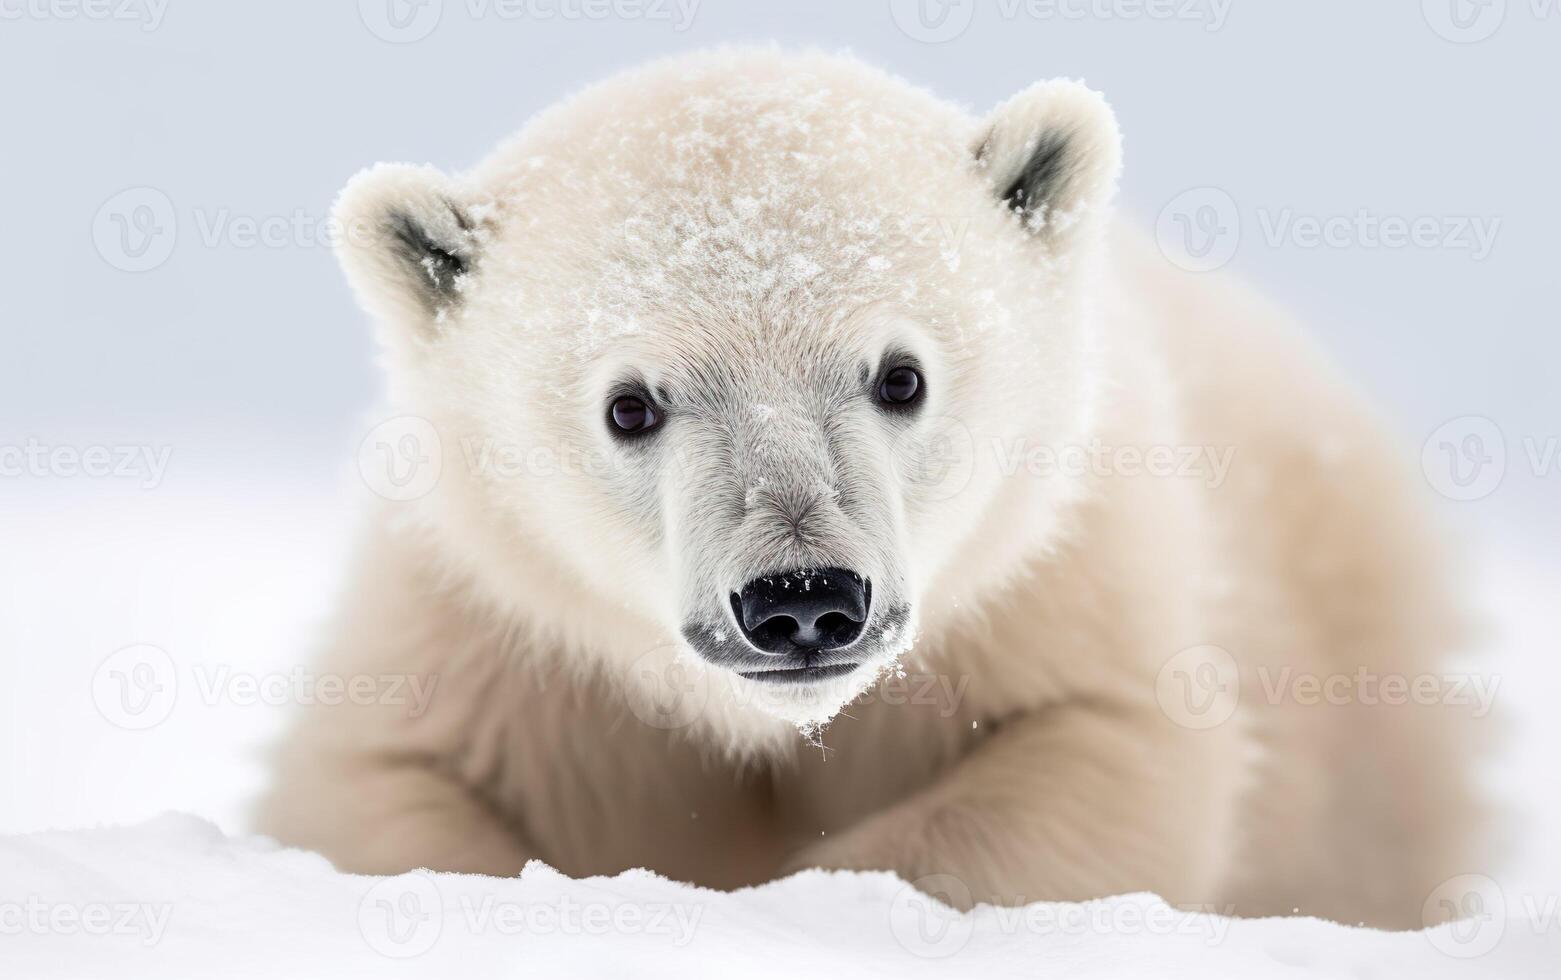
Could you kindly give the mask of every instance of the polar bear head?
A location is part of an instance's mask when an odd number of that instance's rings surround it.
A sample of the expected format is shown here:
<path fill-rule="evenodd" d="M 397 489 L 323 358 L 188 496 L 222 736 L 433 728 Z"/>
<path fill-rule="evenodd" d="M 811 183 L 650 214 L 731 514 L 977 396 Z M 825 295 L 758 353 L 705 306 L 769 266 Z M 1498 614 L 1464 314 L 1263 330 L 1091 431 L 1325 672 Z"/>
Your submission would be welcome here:
<path fill-rule="evenodd" d="M 450 177 L 430 167 L 380 165 L 355 177 L 338 201 L 342 263 L 358 297 L 378 322 L 395 408 L 432 426 L 443 466 L 437 487 L 410 506 L 440 559 L 547 650 L 614 675 L 630 697 L 651 697 L 673 669 L 701 689 L 698 717 L 732 736 L 824 723 L 913 646 L 979 606 L 1046 543 L 1073 488 L 1066 479 L 1005 474 L 1005 446 L 1080 444 L 1090 431 L 1099 384 L 1092 362 L 1089 281 L 1120 159 L 1116 126 L 1103 100 L 1075 82 L 1041 82 L 979 119 L 850 58 L 739 49 L 664 62 L 608 81 L 543 114 L 469 174 Z"/>

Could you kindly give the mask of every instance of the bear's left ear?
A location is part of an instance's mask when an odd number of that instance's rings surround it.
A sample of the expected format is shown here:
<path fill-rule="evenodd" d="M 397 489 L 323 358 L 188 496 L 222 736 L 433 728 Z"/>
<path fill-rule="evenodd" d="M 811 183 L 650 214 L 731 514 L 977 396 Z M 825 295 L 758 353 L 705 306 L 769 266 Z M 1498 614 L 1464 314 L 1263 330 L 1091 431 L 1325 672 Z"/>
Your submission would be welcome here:
<path fill-rule="evenodd" d="M 1080 229 L 1098 226 L 1113 197 L 1121 163 L 1121 141 L 1115 118 L 1102 96 L 1076 81 L 1055 80 L 1037 83 L 1003 103 L 989 115 L 973 152 L 998 198 L 1021 218 L 1026 229 L 1055 248 L 1066 245 Z"/>

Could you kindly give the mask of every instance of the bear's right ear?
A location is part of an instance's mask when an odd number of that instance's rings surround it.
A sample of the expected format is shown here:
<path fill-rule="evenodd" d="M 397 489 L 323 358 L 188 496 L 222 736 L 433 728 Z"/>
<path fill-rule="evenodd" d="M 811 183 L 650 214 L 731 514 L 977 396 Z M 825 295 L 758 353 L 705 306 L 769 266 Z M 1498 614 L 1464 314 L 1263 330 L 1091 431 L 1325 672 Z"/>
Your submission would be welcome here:
<path fill-rule="evenodd" d="M 458 309 L 479 256 L 481 230 L 454 182 L 434 167 L 382 163 L 356 174 L 339 195 L 333 214 L 341 233 L 336 251 L 343 270 L 361 305 L 373 316 L 392 323 L 408 324 L 428 335 L 436 332 L 448 312 Z"/>

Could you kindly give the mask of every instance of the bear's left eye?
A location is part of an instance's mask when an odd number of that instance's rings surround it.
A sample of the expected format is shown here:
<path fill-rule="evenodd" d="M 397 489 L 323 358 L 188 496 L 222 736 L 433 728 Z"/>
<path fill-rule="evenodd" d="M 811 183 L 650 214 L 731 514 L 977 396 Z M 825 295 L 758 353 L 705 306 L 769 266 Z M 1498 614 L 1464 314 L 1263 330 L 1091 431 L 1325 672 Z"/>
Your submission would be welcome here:
<path fill-rule="evenodd" d="M 921 395 L 923 386 L 921 376 L 915 368 L 902 366 L 889 371 L 883 378 L 879 387 L 879 398 L 888 405 L 899 407 L 905 407 L 915 402 Z"/>
<path fill-rule="evenodd" d="M 641 435 L 655 428 L 661 421 L 660 415 L 648 401 L 635 395 L 622 395 L 615 399 L 610 406 L 609 417 L 612 426 L 620 433 L 626 435 Z"/>

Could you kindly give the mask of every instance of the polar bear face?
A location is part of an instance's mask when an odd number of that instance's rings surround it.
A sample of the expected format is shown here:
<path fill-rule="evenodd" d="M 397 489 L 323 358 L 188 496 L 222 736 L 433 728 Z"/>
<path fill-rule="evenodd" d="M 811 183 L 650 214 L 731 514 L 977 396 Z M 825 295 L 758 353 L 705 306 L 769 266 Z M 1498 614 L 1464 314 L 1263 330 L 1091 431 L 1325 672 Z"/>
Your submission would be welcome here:
<path fill-rule="evenodd" d="M 1063 481 L 1005 475 L 1005 447 L 1086 439 L 1096 402 L 1086 284 L 1119 160 L 1115 125 L 1100 99 L 1074 83 L 1038 84 L 981 121 L 849 59 L 738 50 L 662 64 L 609 81 L 544 114 L 469 175 L 454 179 L 427 167 L 380 166 L 357 176 L 341 197 L 342 261 L 360 299 L 379 322 L 394 402 L 435 425 L 445 463 L 438 488 L 416 505 L 442 558 L 574 659 L 606 667 L 633 688 L 647 659 L 674 661 L 721 683 L 709 713 L 733 735 L 782 720 L 810 726 L 827 720 L 909 649 L 921 629 L 988 591 L 1043 540 L 1070 487 Z"/>

